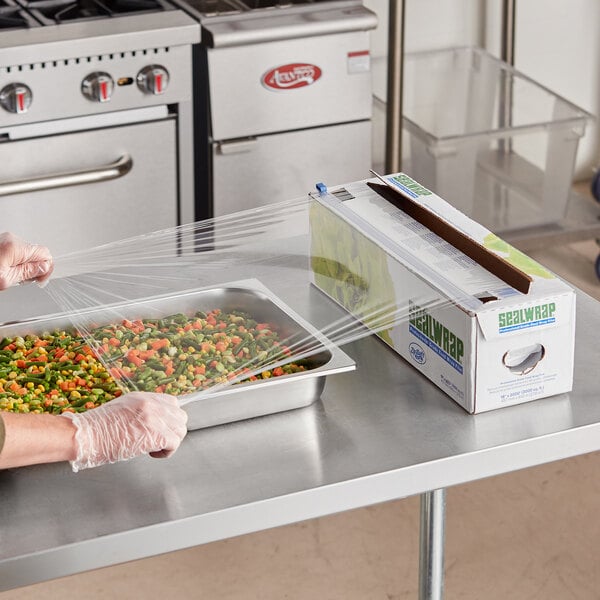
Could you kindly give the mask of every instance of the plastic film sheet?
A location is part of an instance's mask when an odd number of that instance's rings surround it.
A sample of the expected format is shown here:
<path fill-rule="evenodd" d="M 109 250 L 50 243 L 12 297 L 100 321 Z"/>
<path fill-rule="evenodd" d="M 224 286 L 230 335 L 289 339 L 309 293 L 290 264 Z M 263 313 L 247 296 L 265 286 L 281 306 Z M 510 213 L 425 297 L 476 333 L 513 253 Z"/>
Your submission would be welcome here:
<path fill-rule="evenodd" d="M 321 366 L 320 356 L 374 332 L 389 342 L 388 330 L 413 318 L 415 308 L 442 308 L 453 302 L 413 277 L 405 291 L 391 280 L 387 255 L 374 242 L 333 214 L 319 198 L 310 196 L 205 221 L 167 229 L 54 258 L 56 271 L 45 290 L 70 318 L 72 334 L 82 343 L 59 357 L 56 367 L 65 377 L 72 375 L 83 384 L 74 391 L 68 386 L 50 401 L 49 410 L 86 410 L 123 393 L 136 390 L 165 392 L 179 396 L 182 404 L 242 382 L 292 376 Z M 102 379 L 84 385 L 92 357 L 103 366 Z"/>
<path fill-rule="evenodd" d="M 56 258 L 55 276 L 45 289 L 64 310 L 123 391 L 138 390 L 159 391 L 184 396 L 244 381 L 287 375 L 310 368 L 310 358 L 333 346 L 341 346 L 375 331 L 385 336 L 385 330 L 408 318 L 407 305 L 391 295 L 386 283 L 385 263 L 368 240 L 342 234 L 332 219 L 331 230 L 315 232 L 315 222 L 327 226 L 327 212 L 316 199 L 304 198 L 141 236 Z M 316 282 L 344 302 L 360 306 L 360 319 L 341 309 L 329 322 L 293 327 L 283 326 L 281 316 L 295 311 L 289 292 L 304 294 Z M 311 294 L 311 302 L 332 303 L 325 295 Z M 421 304 L 446 301 L 423 296 Z"/>

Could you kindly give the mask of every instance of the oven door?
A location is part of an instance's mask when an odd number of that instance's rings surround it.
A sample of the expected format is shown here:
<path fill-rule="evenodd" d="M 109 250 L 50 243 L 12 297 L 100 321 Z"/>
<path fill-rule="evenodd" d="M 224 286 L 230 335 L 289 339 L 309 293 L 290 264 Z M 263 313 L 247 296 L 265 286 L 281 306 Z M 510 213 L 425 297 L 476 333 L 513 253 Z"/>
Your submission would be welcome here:
<path fill-rule="evenodd" d="M 178 213 L 176 160 L 176 120 L 168 116 L 158 120 L 19 139 L 10 139 L 0 144 L 0 231 L 10 231 L 29 241 L 48 246 L 54 256 L 155 230 L 177 225 Z"/>

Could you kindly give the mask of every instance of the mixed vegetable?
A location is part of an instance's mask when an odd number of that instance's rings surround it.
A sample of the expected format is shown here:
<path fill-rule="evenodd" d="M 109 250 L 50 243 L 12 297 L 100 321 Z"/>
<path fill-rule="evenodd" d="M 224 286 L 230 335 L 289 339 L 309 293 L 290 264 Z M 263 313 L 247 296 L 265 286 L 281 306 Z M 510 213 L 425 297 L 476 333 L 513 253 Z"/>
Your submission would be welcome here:
<path fill-rule="evenodd" d="M 111 364 L 110 373 L 114 379 L 131 381 L 136 389 L 182 395 L 247 375 L 249 380 L 289 374 L 305 370 L 305 365 L 290 363 L 254 374 L 261 366 L 281 360 L 291 355 L 290 349 L 280 343 L 277 333 L 266 323 L 258 323 L 242 312 L 234 311 L 226 313 L 216 309 L 207 313 L 199 311 L 192 317 L 179 314 L 156 320 L 123 321 L 120 325 L 111 325 L 94 330 L 93 336 L 100 345 L 99 350 L 107 364 Z"/>
<path fill-rule="evenodd" d="M 51 334 L 0 339 L 0 410 L 16 412 L 80 412 L 94 408 L 122 394 L 124 390 L 134 389 L 183 395 L 234 379 L 256 380 L 304 371 L 305 365 L 291 362 L 268 370 L 261 370 L 261 366 L 290 357 L 291 351 L 279 341 L 278 335 L 268 323 L 258 323 L 245 313 L 237 311 L 226 313 L 216 309 L 207 313 L 199 311 L 191 317 L 178 314 L 159 319 L 125 320 L 120 324 L 100 327 L 91 332 L 94 349 L 81 338 L 65 331 L 57 331 Z M 102 363 L 109 365 L 108 371 Z"/>
<path fill-rule="evenodd" d="M 80 339 L 62 330 L 41 336 L 30 335 L 23 337 L 5 338 L 0 341 L 0 410 L 15 412 L 45 412 L 58 413 L 67 411 L 79 412 L 96 407 L 122 394 L 116 383 L 95 356 L 91 348 Z"/>

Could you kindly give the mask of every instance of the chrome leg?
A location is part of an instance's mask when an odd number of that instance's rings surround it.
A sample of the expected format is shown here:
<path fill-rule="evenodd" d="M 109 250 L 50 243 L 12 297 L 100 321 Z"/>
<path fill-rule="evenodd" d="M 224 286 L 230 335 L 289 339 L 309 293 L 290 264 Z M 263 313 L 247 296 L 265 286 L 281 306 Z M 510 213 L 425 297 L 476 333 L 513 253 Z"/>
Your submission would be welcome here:
<path fill-rule="evenodd" d="M 442 600 L 444 584 L 444 549 L 445 527 L 445 488 L 422 493 L 420 508 L 420 549 L 419 572 L 419 600 Z"/>

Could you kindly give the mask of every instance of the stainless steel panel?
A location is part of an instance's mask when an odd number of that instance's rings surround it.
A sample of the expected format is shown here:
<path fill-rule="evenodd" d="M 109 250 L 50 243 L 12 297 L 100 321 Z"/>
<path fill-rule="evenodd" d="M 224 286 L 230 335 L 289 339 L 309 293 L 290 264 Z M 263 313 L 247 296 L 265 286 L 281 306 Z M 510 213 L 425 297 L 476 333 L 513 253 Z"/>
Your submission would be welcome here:
<path fill-rule="evenodd" d="M 42 63 L 49 60 L 61 60 L 121 52 L 140 51 L 144 49 L 193 44 L 200 41 L 200 25 L 181 11 L 173 11 L 139 14 L 104 19 L 65 23 L 57 27 L 52 26 L 32 28 L 24 32 L 20 30 L 3 31 L 0 37 L 0 65 L 7 66 L 31 63 Z"/>
<path fill-rule="evenodd" d="M 314 36 L 344 33 L 351 31 L 367 31 L 376 27 L 377 19 L 375 14 L 355 0 L 343 2 L 337 1 L 305 4 L 271 7 L 275 10 L 256 10 L 229 18 L 203 19 L 204 31 L 204 39 L 213 47 L 237 46 L 303 37 L 310 38 Z M 246 3 L 252 8 L 252 2 Z"/>
<path fill-rule="evenodd" d="M 287 131 L 303 128 L 371 118 L 371 74 L 368 64 L 355 70 L 353 59 L 348 53 L 369 51 L 368 31 L 271 42 L 240 47 L 208 49 L 208 62 L 213 139 L 218 141 L 279 131 Z M 313 64 L 321 69 L 321 77 L 311 84 L 294 89 L 272 90 L 261 83 L 262 76 L 276 67 L 295 63 Z M 243 110 L 240 110 L 240 99 L 243 99 Z"/>
<path fill-rule="evenodd" d="M 180 312 L 191 314 L 198 310 L 209 311 L 218 308 L 225 312 L 244 310 L 255 320 L 275 324 L 282 339 L 295 340 L 303 347 L 312 349 L 305 359 L 309 366 L 307 371 L 265 380 L 258 380 L 181 396 L 181 402 L 189 416 L 188 429 L 192 430 L 308 406 L 319 398 L 325 386 L 325 376 L 355 369 L 354 361 L 325 338 L 321 333 L 295 313 L 256 279 L 231 283 L 218 289 L 194 290 L 172 295 L 165 295 L 127 304 L 117 304 L 86 312 L 82 318 L 87 326 L 119 322 L 123 319 L 158 318 Z M 73 328 L 69 315 L 61 314 L 32 319 L 28 321 L 0 325 L 0 337 L 30 334 L 39 334 L 55 329 Z"/>
<path fill-rule="evenodd" d="M 154 50 L 140 50 L 125 52 L 114 39 L 109 54 L 95 53 L 89 57 L 67 59 L 64 54 L 54 55 L 49 53 L 31 65 L 25 61 L 26 48 L 20 48 L 23 54 L 20 64 L 25 67 L 18 71 L 13 62 L 7 64 L 0 49 L 0 88 L 9 83 L 19 82 L 27 85 L 32 90 L 33 100 L 27 113 L 17 115 L 0 110 L 0 128 L 78 116 L 109 113 L 117 111 L 172 104 L 192 100 L 192 85 L 191 46 L 158 47 Z M 81 91 L 81 82 L 93 71 L 105 71 L 115 79 L 130 77 L 135 81 L 138 71 L 150 64 L 162 64 L 170 73 L 169 84 L 164 93 L 157 95 L 143 93 L 135 83 L 121 86 L 116 85 L 110 100 L 104 103 L 94 102 L 85 97 Z M 71 52 L 78 47 L 77 41 L 71 41 Z M 55 27 L 41 27 L 42 32 Z M 62 25 L 56 29 L 64 30 Z M 10 71 L 4 67 L 12 67 Z M 63 25 L 68 29 L 70 25 Z"/>
<path fill-rule="evenodd" d="M 322 182 L 332 185 L 369 177 L 371 164 L 371 125 L 368 120 L 353 123 L 305 130 L 213 144 L 213 179 L 214 217 L 292 198 L 305 196 L 314 189 L 315 183 Z"/>
<path fill-rule="evenodd" d="M 168 119 L 150 123 L 16 141 L 0 145 L 0 181 L 26 179 L 63 172 L 91 168 L 110 163 L 127 154 L 134 161 L 131 171 L 121 178 L 99 183 L 0 197 L 0 213 L 2 217 L 2 228 L 33 242 L 46 245 L 56 255 L 159 229 L 175 226 L 177 222 L 177 192 L 175 119 Z"/>

